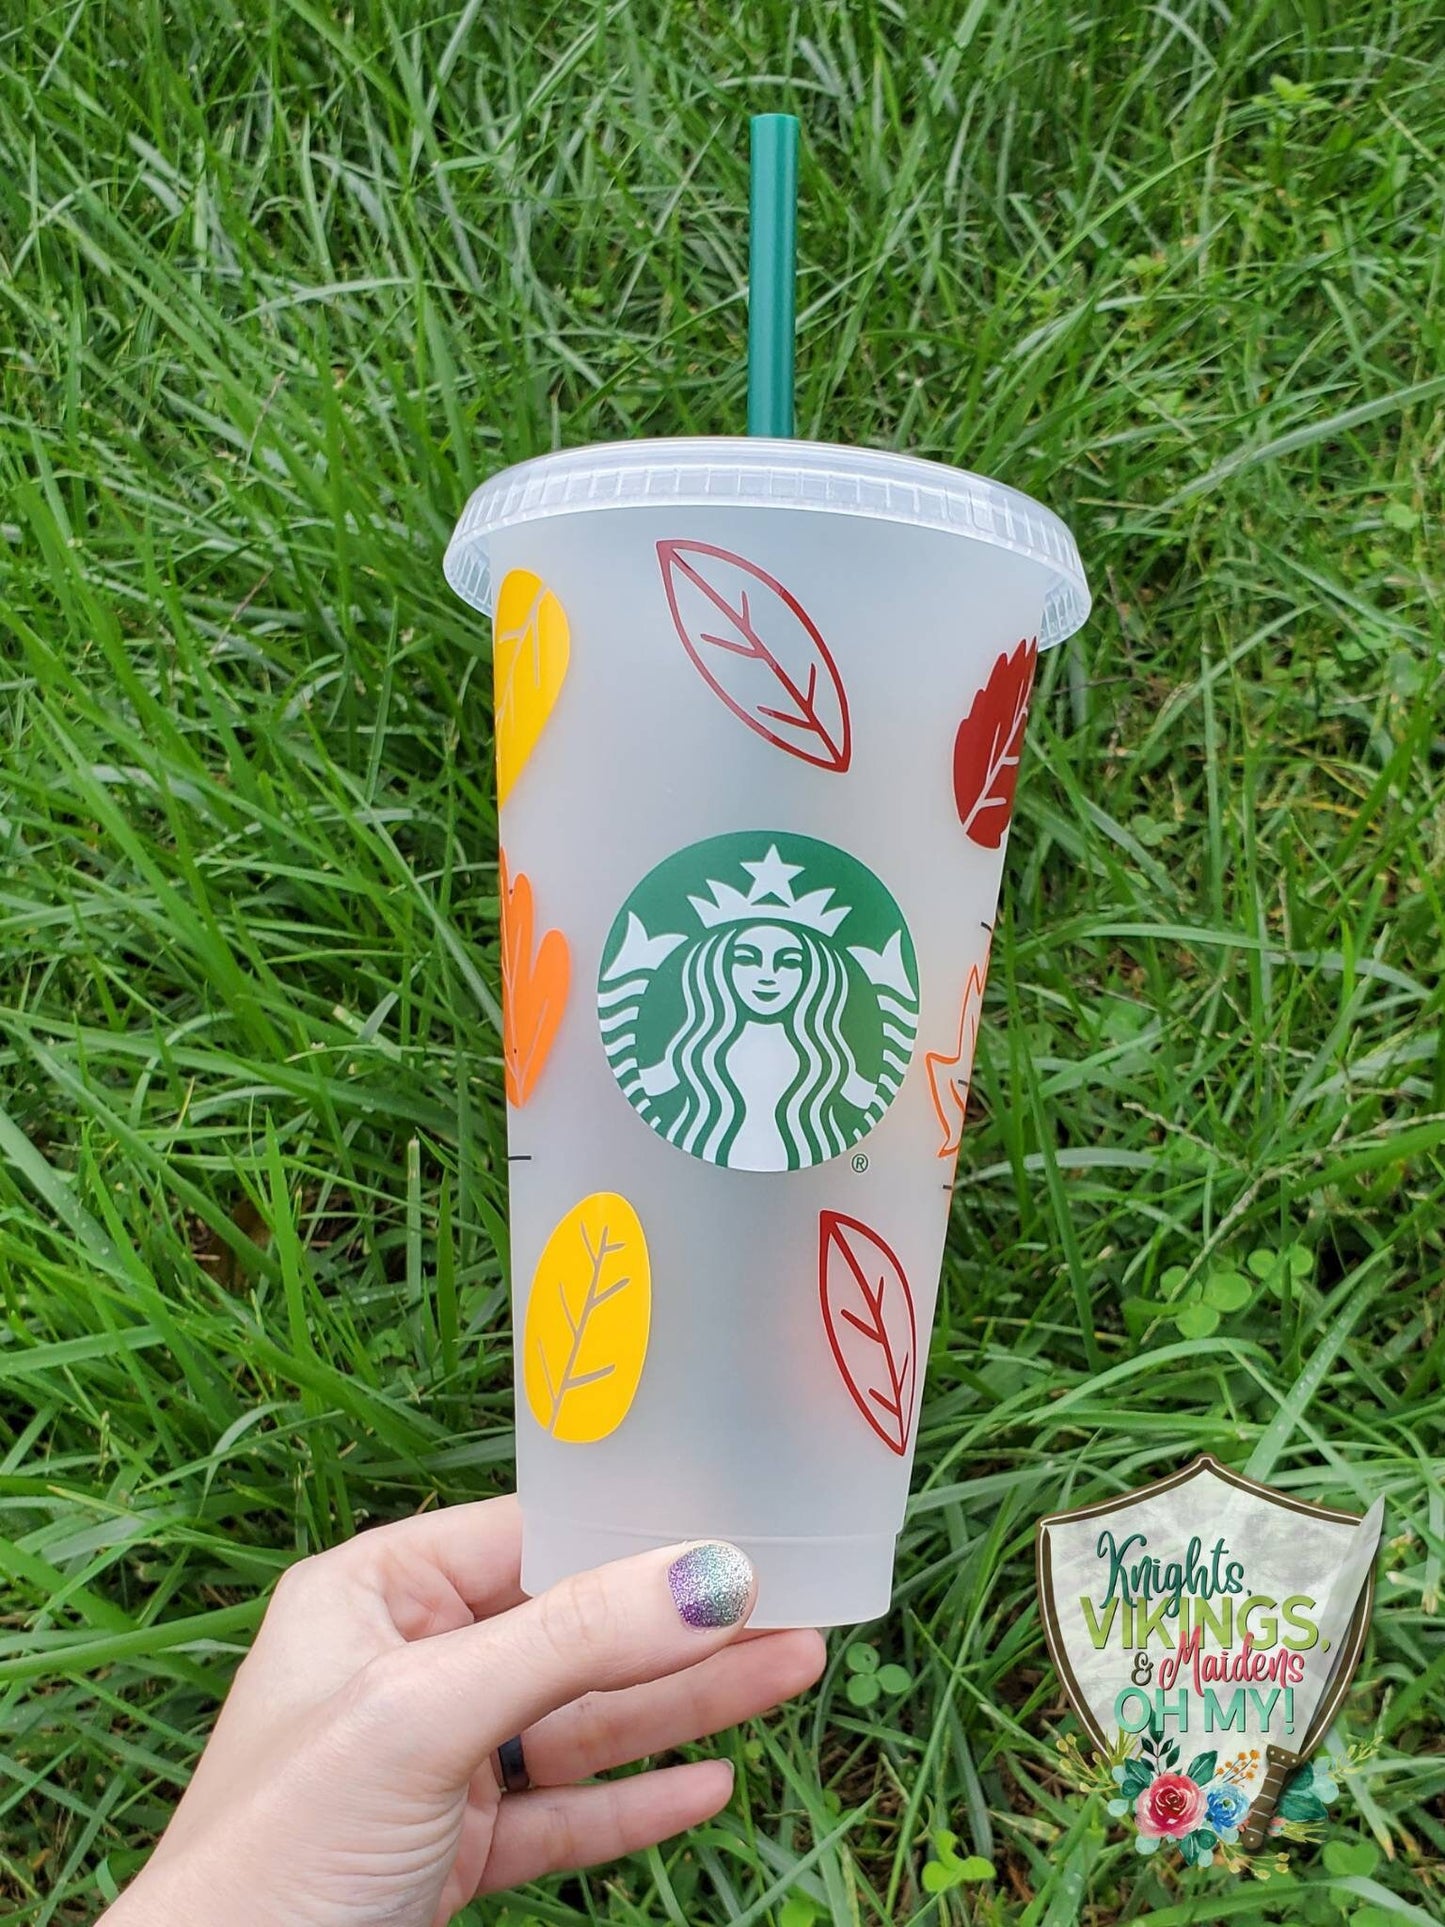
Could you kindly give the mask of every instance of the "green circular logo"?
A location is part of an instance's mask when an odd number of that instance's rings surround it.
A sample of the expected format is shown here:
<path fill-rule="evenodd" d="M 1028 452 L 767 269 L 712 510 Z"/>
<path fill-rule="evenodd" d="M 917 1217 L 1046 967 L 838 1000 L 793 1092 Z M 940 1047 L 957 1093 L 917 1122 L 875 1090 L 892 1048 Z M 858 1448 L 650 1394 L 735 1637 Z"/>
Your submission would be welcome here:
<path fill-rule="evenodd" d="M 843 1154 L 879 1122 L 899 1089 L 913 1053 L 918 1017 L 918 981 L 913 943 L 901 912 L 887 889 L 856 859 L 831 845 L 803 836 L 761 830 L 707 839 L 666 858 L 637 885 L 614 921 L 604 949 L 597 993 L 601 1036 L 612 1071 L 630 1104 L 658 1134 L 696 1158 L 731 1168 L 768 1172 L 805 1168 Z"/>

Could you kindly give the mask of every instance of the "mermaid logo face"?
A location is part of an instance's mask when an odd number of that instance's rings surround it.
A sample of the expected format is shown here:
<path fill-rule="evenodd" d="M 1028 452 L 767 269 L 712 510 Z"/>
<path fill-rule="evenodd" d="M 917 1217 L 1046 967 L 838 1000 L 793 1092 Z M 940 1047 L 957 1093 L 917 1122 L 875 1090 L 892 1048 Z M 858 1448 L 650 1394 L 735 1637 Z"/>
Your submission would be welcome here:
<path fill-rule="evenodd" d="M 727 1167 L 769 1172 L 803 1168 L 843 1154 L 878 1123 L 896 1094 L 912 1057 L 918 1012 L 916 959 L 906 923 L 891 895 L 860 862 L 833 846 L 801 836 L 753 832 L 710 839 L 677 853 L 645 876 L 618 913 L 604 949 L 598 989 L 600 1031 L 610 1066 L 625 1096 L 653 1130 L 689 1154 Z"/>
<path fill-rule="evenodd" d="M 780 1015 L 794 1001 L 804 981 L 804 952 L 794 933 L 774 926 L 758 925 L 742 930 L 732 948 L 730 963 L 731 983 L 739 999 L 750 1011 L 763 1018 Z"/>

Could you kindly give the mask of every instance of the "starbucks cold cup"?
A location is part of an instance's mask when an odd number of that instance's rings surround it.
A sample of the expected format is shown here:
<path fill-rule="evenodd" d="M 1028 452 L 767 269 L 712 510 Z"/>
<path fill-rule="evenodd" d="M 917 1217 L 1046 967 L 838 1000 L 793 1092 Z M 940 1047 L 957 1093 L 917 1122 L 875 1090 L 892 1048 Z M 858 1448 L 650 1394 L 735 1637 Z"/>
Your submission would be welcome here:
<path fill-rule="evenodd" d="M 528 1592 L 601 1561 L 691 1537 L 734 1540 L 756 1565 L 756 1626 L 856 1623 L 887 1611 L 1021 741 L 1037 653 L 1079 627 L 1090 603 L 1074 540 L 1057 517 L 1008 487 L 898 454 L 785 441 L 698 439 L 583 448 L 523 463 L 478 489 L 458 523 L 444 566 L 456 593 L 493 618 L 518 1465 Z"/>

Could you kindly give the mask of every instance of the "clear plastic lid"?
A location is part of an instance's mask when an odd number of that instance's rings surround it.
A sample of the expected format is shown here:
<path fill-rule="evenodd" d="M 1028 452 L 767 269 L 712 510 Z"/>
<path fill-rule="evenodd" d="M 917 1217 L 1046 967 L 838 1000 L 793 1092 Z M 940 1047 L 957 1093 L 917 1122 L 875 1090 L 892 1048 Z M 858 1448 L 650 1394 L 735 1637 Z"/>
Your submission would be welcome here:
<path fill-rule="evenodd" d="M 508 468 L 474 490 L 455 528 L 444 559 L 445 578 L 462 599 L 487 614 L 491 609 L 489 539 L 498 531 L 541 517 L 647 505 L 680 507 L 751 506 L 829 512 L 895 521 L 957 534 L 1021 555 L 1039 566 L 1047 578 L 1039 644 L 1045 648 L 1073 634 L 1087 619 L 1092 601 L 1075 541 L 1063 520 L 1021 492 L 969 472 L 915 457 L 884 451 L 778 439 L 680 438 L 593 445 L 551 453 Z"/>

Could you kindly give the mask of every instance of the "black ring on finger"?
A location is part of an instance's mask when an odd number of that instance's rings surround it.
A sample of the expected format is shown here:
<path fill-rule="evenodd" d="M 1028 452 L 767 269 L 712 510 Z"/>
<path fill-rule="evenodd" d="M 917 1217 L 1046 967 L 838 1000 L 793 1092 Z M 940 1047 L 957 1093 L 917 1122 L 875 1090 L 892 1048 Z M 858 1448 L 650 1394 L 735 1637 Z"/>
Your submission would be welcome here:
<path fill-rule="evenodd" d="M 507 1793 L 523 1792 L 531 1788 L 532 1782 L 527 1768 L 521 1735 L 517 1735 L 505 1741 L 497 1748 L 495 1757 L 502 1788 Z"/>

